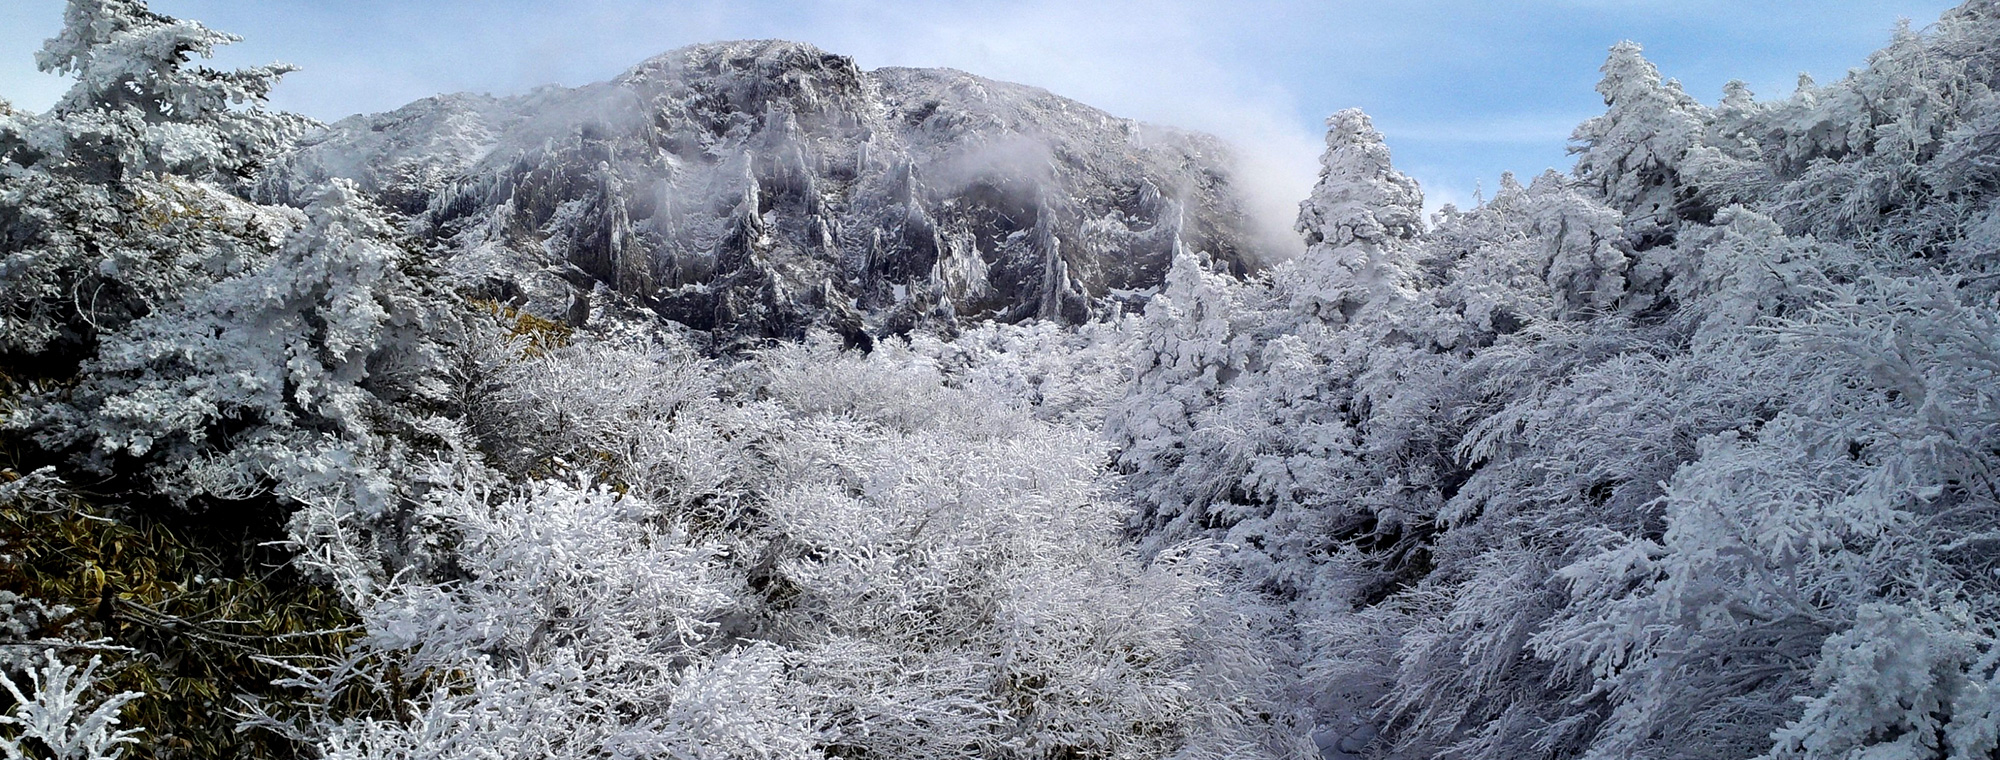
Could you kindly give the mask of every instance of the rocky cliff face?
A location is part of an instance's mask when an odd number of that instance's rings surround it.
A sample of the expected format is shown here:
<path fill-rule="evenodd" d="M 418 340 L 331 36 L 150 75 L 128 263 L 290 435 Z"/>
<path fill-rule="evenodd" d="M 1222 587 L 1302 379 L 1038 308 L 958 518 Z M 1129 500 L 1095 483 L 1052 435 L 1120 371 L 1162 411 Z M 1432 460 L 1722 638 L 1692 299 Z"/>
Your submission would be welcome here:
<path fill-rule="evenodd" d="M 1038 89 L 940 69 L 859 69 L 851 59 L 792 42 L 754 41 L 694 46 L 648 60 L 612 81 L 578 88 L 546 88 L 518 98 L 454 95 L 422 100 L 393 112 L 349 118 L 310 138 L 271 171 L 264 190 L 275 200 L 298 202 L 331 176 L 348 177 L 403 214 L 456 279 L 501 299 L 581 321 L 593 303 L 621 296 L 726 341 L 796 336 L 811 328 L 832 329 L 857 342 L 926 325 L 948 328 L 966 319 L 1082 321 L 1141 299 L 1163 280 L 1176 240 L 1242 272 L 1254 258 L 1227 150 L 1215 138 L 1127 121 Z"/>

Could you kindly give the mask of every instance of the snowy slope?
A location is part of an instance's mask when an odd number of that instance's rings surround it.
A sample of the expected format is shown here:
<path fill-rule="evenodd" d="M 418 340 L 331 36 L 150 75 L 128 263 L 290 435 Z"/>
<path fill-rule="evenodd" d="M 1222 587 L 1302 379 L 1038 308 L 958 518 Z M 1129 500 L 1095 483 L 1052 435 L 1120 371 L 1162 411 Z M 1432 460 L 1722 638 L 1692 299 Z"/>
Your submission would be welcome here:
<path fill-rule="evenodd" d="M 728 337 L 785 337 L 823 326 L 857 341 L 926 324 L 951 325 L 965 319 L 1081 321 L 1157 288 L 1167 270 L 1175 237 L 1241 271 L 1253 259 L 1226 148 L 1212 137 L 1135 123 L 1037 89 L 940 69 L 858 69 L 851 59 L 794 42 L 749 41 L 692 46 L 645 61 L 611 82 L 507 98 L 460 94 L 426 99 L 389 113 L 352 117 L 309 139 L 273 172 L 265 190 L 273 199 L 297 203 L 329 177 L 348 177 L 413 219 L 415 230 L 441 253 L 445 268 L 492 294 L 546 312 L 587 316 L 587 293 L 600 285 L 647 304 L 669 318 Z"/>

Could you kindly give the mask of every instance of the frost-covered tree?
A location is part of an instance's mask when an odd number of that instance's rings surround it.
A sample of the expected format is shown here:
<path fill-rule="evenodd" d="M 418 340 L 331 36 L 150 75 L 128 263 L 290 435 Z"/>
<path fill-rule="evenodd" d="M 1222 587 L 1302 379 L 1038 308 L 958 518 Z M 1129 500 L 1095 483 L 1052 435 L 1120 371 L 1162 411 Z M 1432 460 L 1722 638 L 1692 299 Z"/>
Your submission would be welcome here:
<path fill-rule="evenodd" d="M 1273 630 L 1300 643 L 1323 750 L 1338 757 L 1977 757 L 1990 752 L 1991 614 L 1990 489 L 1991 356 L 1993 226 L 1985 220 L 1999 185 L 1969 180 L 1991 159 L 1983 108 L 1996 72 L 1990 4 L 1968 3 L 1925 32 L 1905 31 L 1847 80 L 1768 104 L 1733 86 L 1714 110 L 1696 104 L 1627 45 L 1613 50 L 1602 89 L 1610 111 L 1580 128 L 1577 171 L 1504 187 L 1480 208 L 1444 211 L 1429 230 L 1401 243 L 1402 279 L 1392 299 L 1352 299 L 1334 323 L 1296 319 L 1321 304 L 1279 276 L 1228 289 L 1238 367 L 1218 388 L 1182 395 L 1183 438 L 1126 444 L 1126 451 L 1171 451 L 1131 478 L 1140 507 L 1203 516 L 1176 529 L 1238 544 L 1239 567 L 1259 567 L 1298 622 Z M 1174 386 L 1147 387 L 1144 360 L 1133 400 L 1173 398 Z"/>
<path fill-rule="evenodd" d="M 144 462 L 161 491 L 183 500 L 198 496 L 245 499 L 294 474 L 305 480 L 327 474 L 313 458 L 330 455 L 355 467 L 378 453 L 377 424 L 396 415 L 388 405 L 437 397 L 437 347 L 427 331 L 441 308 L 405 270 L 407 263 L 381 213 L 345 183 L 334 182 L 306 213 L 310 221 L 272 257 L 107 335 L 96 357 L 82 365 L 83 383 L 32 402 L 15 420 L 50 450 L 82 448 L 89 466 L 106 470 L 130 462 Z M 356 483 L 355 498 L 383 507 L 385 485 Z"/>
<path fill-rule="evenodd" d="M 243 202 L 228 191 L 311 123 L 301 117 L 262 110 L 259 106 L 287 65 L 222 72 L 190 62 L 238 38 L 152 12 L 138 0 L 75 0 L 67 6 L 64 29 L 36 57 L 42 70 L 75 78 L 73 86 L 49 112 L 35 115 L 0 107 L 0 258 L 0 351 L 21 361 L 57 348 L 51 359 L 72 363 L 87 352 L 97 336 L 174 299 L 186 288 L 241 270 L 270 251 L 295 223 L 289 216 Z"/>
<path fill-rule="evenodd" d="M 110 179 L 129 179 L 145 174 L 186 176 L 197 180 L 241 178 L 309 123 L 297 116 L 258 109 L 279 77 L 296 69 L 283 63 L 228 72 L 190 64 L 195 57 L 208 58 L 216 46 L 238 42 L 240 38 L 202 25 L 157 14 L 139 0 L 77 0 L 66 7 L 64 29 L 37 54 L 37 65 L 44 71 L 75 77 L 75 84 L 46 116 L 56 126 L 44 143 L 30 142 L 31 147 L 63 162 L 62 168 Z"/>
<path fill-rule="evenodd" d="M 1135 331 L 1133 388 L 1108 416 L 1106 433 L 1121 446 L 1118 463 L 1140 483 L 1159 495 L 1142 504 L 1145 532 L 1177 542 L 1206 520 L 1207 504 L 1229 488 L 1228 476 L 1193 471 L 1200 462 L 1187 461 L 1187 450 L 1195 444 L 1196 416 L 1219 399 L 1227 383 L 1244 370 L 1252 338 L 1240 288 L 1225 276 L 1208 271 L 1197 254 L 1177 245 L 1165 291 L 1151 300 Z"/>
<path fill-rule="evenodd" d="M 1423 233 L 1422 194 L 1415 181 L 1391 168 L 1388 148 L 1367 115 L 1356 108 L 1330 116 L 1320 176 L 1311 196 L 1301 204 L 1296 227 L 1308 243 L 1308 253 L 1288 284 L 1299 290 L 1292 296 L 1296 308 L 1307 308 L 1336 323 L 1351 317 L 1364 303 L 1388 301 L 1410 276 L 1405 242 Z"/>
<path fill-rule="evenodd" d="M 1690 150 L 1700 142 L 1709 116 L 1707 110 L 1684 92 L 1676 80 L 1662 81 L 1658 69 L 1643 57 L 1640 46 L 1629 41 L 1616 44 L 1602 70 L 1604 76 L 1597 87 L 1609 110 L 1579 126 L 1571 139 L 1578 158 L 1575 173 L 1579 180 L 1593 189 L 1601 201 L 1625 215 L 1625 224 L 1636 246 L 1644 249 L 1673 238 L 1681 219 L 1702 213 L 1690 205 L 1679 171 Z"/>
<path fill-rule="evenodd" d="M 1770 212 L 1792 231 L 1837 236 L 1886 247 L 1893 255 L 1938 258 L 1986 211 L 1990 186 L 1964 180 L 1991 174 L 1982 155 L 1990 155 L 1996 94 L 1993 33 L 2000 24 L 1988 3 L 1969 2 L 1944 14 L 1926 34 L 1901 25 L 1888 46 L 1869 57 L 1868 65 L 1831 84 L 1822 87 L 1805 78 L 1791 99 L 1771 105 L 1765 124 L 1764 146 L 1784 183 L 1775 192 Z"/>

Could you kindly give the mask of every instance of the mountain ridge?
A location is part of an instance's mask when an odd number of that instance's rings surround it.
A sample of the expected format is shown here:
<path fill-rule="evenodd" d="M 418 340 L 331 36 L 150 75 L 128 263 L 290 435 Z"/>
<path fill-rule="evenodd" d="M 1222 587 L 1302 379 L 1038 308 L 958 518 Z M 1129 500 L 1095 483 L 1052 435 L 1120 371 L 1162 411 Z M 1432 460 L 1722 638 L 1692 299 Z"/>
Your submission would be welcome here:
<path fill-rule="evenodd" d="M 725 342 L 792 337 L 827 328 L 857 344 L 923 327 L 952 331 L 965 319 L 1084 321 L 1133 306 L 1161 285 L 1176 244 L 1207 253 L 1226 269 L 1245 274 L 1260 260 L 1233 177 L 1234 156 L 1216 137 L 1124 119 L 1039 88 L 992 80 L 955 70 L 893 67 L 864 71 L 850 59 L 804 43 L 754 40 L 691 45 L 648 58 L 608 81 L 574 88 L 549 87 L 516 97 L 462 94 L 425 98 L 391 112 L 349 117 L 306 139 L 267 173 L 261 193 L 271 200 L 301 205 L 306 190 L 343 176 L 400 213 L 446 267 L 493 298 L 549 316 L 587 320 L 591 301 L 614 293 Z"/>

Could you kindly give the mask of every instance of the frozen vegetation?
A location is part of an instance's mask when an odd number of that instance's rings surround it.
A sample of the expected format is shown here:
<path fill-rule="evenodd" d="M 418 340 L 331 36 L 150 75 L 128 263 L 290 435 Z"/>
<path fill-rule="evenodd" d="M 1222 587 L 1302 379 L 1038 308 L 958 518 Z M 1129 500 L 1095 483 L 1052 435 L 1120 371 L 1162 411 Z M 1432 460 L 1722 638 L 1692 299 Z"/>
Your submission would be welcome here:
<path fill-rule="evenodd" d="M 792 42 L 720 43 L 667 53 L 601 85 L 501 98 L 452 94 L 326 126 L 260 106 L 287 66 L 218 72 L 199 61 L 234 37 L 149 11 L 140 0 L 75 0 L 37 61 L 76 84 L 48 113 L 0 110 L 0 756 L 91 760 L 127 757 L 862 759 L 1300 758 L 1985 760 L 2000 754 L 2000 4 L 1975 0 L 1894 38 L 1844 79 L 1761 101 L 1738 84 L 1705 105 L 1623 43 L 1603 66 L 1604 114 L 1576 128 L 1573 171 L 1504 182 L 1489 200 L 1431 215 L 1364 113 L 1333 115 L 1319 181 L 1297 217 L 1306 253 L 1278 262 L 1248 233 L 1227 150 L 1211 138 L 1128 122 L 1040 91 L 945 70 L 877 70 Z"/>

